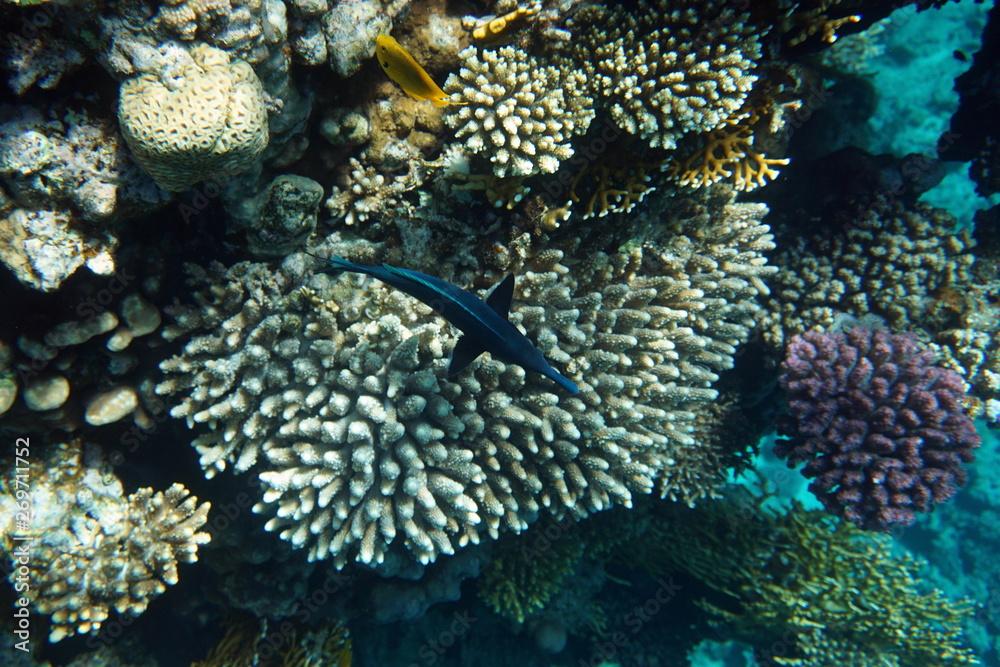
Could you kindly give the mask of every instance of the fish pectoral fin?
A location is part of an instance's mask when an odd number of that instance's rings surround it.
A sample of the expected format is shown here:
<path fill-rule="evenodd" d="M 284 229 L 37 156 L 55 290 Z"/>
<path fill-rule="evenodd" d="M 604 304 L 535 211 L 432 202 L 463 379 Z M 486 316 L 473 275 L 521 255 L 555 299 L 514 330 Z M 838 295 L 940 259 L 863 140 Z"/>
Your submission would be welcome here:
<path fill-rule="evenodd" d="M 471 337 L 467 335 L 462 335 L 457 341 L 453 350 L 448 372 L 448 376 L 453 376 L 460 372 L 486 350 Z"/>
<path fill-rule="evenodd" d="M 496 285 L 486 299 L 486 303 L 499 315 L 503 318 L 507 319 L 512 300 L 515 283 L 514 275 L 510 274 L 502 281 Z"/>

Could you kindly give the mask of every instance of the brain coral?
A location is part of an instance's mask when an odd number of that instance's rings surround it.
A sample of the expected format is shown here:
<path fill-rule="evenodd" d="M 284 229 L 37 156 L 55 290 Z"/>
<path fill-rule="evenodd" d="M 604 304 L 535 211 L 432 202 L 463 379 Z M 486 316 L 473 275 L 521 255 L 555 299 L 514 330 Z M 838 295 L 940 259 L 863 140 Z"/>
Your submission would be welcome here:
<path fill-rule="evenodd" d="M 583 75 L 575 71 L 565 73 L 554 67 L 543 65 L 520 49 L 506 46 L 496 51 L 485 50 L 481 52 L 470 46 L 459 54 L 465 62 L 458 75 L 451 75 L 445 83 L 445 91 L 461 97 L 467 104 L 453 107 L 445 116 L 445 122 L 456 130 L 456 137 L 465 140 L 465 148 L 472 153 L 488 152 L 495 176 L 520 176 L 555 172 L 561 162 L 574 154 L 569 142 L 571 136 L 585 132 L 594 116 L 592 101 L 583 91 L 585 84 Z"/>
<path fill-rule="evenodd" d="M 635 7 L 592 7 L 579 12 L 572 22 L 578 25 L 572 59 L 575 66 L 582 66 L 594 95 L 607 101 L 614 121 L 626 131 L 649 141 L 652 146 L 672 149 L 684 133 L 709 131 L 736 117 L 757 78 L 753 71 L 761 57 L 758 27 L 751 25 L 743 3 L 726 0 L 640 0 Z"/>
<path fill-rule="evenodd" d="M 774 451 L 794 464 L 805 462 L 802 474 L 815 479 L 809 486 L 829 510 L 865 528 L 885 529 L 895 524 L 909 525 L 917 513 L 951 497 L 967 478 L 961 462 L 969 462 L 980 442 L 971 419 L 963 411 L 964 384 L 959 374 L 933 365 L 933 352 L 919 347 L 912 336 L 855 328 L 845 334 L 810 331 L 794 338 L 789 344 L 780 381 L 789 398 L 791 440 L 779 441 Z"/>
<path fill-rule="evenodd" d="M 453 380 L 446 376 L 453 336 L 445 322 L 420 303 L 375 281 L 353 276 L 308 275 L 302 256 L 292 256 L 277 273 L 258 263 L 194 271 L 195 306 L 178 309 L 167 337 L 187 337 L 183 353 L 164 362 L 159 394 L 176 396 L 174 415 L 208 427 L 194 441 L 208 476 L 231 465 L 240 472 L 258 464 L 265 495 L 255 509 L 272 517 L 266 526 L 297 545 L 308 545 L 311 559 L 332 557 L 340 567 L 350 559 L 376 564 L 403 550 L 421 563 L 505 530 L 522 531 L 541 513 L 581 516 L 617 504 L 630 504 L 633 493 L 649 493 L 658 482 L 664 495 L 672 493 L 674 453 L 697 445 L 693 438 L 695 407 L 716 397 L 711 386 L 751 327 L 770 237 L 760 220 L 764 207 L 734 204 L 697 235 L 672 235 L 669 243 L 596 254 L 571 272 L 556 249 L 541 253 L 519 276 L 511 318 L 564 374 L 581 386 L 580 396 L 566 396 L 547 380 L 486 356 Z"/>
<path fill-rule="evenodd" d="M 180 191 L 205 178 L 233 175 L 249 169 L 268 144 L 268 124 L 264 91 L 258 78 L 249 65 L 241 61 L 231 62 L 226 52 L 201 44 L 190 51 L 191 61 L 169 80 L 161 80 L 152 74 L 144 74 L 125 81 L 121 86 L 118 117 L 122 133 L 135 158 L 160 186 L 167 190 Z"/>
<path fill-rule="evenodd" d="M 121 483 L 105 464 L 98 449 L 75 441 L 50 447 L 44 459 L 33 460 L 29 471 L 31 516 L 30 530 L 39 537 L 32 545 L 29 577 L 35 594 L 32 604 L 38 611 L 51 617 L 50 640 L 54 642 L 74 634 L 97 633 L 112 607 L 121 614 L 136 616 L 143 612 L 150 601 L 178 581 L 177 562 L 196 562 L 198 546 L 209 541 L 208 533 L 197 532 L 206 522 L 210 504 L 199 502 L 179 483 L 160 493 L 144 487 L 125 497 Z M 0 487 L 0 547 L 13 557 L 17 544 L 11 537 L 27 532 L 17 517 L 20 498 L 15 499 L 13 486 L 6 484 Z"/>

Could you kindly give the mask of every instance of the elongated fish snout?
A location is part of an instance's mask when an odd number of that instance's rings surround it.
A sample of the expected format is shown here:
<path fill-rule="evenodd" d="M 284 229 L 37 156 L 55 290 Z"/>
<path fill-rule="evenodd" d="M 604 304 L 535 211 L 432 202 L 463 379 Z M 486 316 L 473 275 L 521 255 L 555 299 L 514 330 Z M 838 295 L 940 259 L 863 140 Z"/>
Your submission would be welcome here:
<path fill-rule="evenodd" d="M 561 387 L 572 395 L 575 395 L 579 393 L 579 389 L 577 385 L 554 369 L 550 367 L 549 372 L 544 373 Z"/>

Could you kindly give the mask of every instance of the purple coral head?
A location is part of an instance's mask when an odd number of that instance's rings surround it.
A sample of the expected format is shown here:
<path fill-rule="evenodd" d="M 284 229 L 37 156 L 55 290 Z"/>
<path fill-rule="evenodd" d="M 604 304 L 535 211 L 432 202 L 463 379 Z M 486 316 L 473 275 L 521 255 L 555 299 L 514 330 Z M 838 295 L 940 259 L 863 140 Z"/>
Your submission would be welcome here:
<path fill-rule="evenodd" d="M 864 528 L 885 530 L 896 524 L 910 525 L 918 512 L 950 498 L 967 479 L 963 464 L 971 461 L 980 439 L 971 420 L 963 410 L 964 382 L 956 372 L 935 365 L 933 351 L 922 347 L 913 336 L 858 328 L 842 333 L 807 332 L 790 340 L 779 380 L 788 397 L 789 414 L 783 429 L 791 438 L 779 442 L 775 451 L 792 465 L 805 462 L 803 473 L 812 480 L 810 488 L 828 510 Z"/>

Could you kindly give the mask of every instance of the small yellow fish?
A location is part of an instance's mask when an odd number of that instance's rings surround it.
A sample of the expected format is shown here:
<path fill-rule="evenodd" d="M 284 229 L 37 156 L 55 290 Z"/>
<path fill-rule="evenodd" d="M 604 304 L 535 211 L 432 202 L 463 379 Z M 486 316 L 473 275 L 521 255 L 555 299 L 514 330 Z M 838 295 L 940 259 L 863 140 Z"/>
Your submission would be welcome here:
<path fill-rule="evenodd" d="M 380 65 L 390 79 L 397 83 L 409 96 L 417 100 L 424 100 L 432 102 L 436 107 L 443 107 L 453 104 L 462 104 L 450 101 L 449 96 L 436 84 L 422 67 L 394 38 L 388 35 L 379 35 L 376 39 L 376 57 Z"/>

